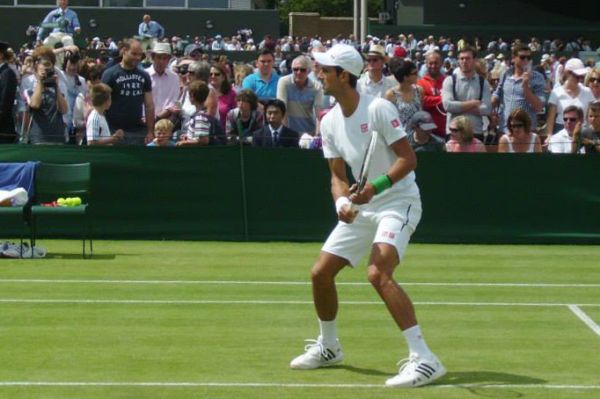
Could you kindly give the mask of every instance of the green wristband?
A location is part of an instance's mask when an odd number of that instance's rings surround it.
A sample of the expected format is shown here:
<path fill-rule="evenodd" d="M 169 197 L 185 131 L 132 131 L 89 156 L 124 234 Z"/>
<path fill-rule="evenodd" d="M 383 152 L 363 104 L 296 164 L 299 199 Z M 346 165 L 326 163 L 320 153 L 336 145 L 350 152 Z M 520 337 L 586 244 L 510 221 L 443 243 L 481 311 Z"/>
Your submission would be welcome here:
<path fill-rule="evenodd" d="M 376 194 L 376 195 L 381 193 L 392 186 L 392 182 L 388 175 L 385 174 L 380 176 L 371 182 L 375 190 Z"/>

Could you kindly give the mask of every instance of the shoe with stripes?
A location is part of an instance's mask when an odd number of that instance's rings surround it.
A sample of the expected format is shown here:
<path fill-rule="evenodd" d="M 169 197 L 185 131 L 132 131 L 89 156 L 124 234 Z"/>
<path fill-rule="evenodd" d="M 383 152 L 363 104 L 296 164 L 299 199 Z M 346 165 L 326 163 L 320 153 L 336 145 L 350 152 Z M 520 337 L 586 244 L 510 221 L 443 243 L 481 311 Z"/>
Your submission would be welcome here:
<path fill-rule="evenodd" d="M 431 357 L 423 358 L 425 357 L 412 356 L 399 362 L 400 367 L 398 375 L 391 378 L 386 381 L 385 385 L 389 387 L 404 387 L 408 388 L 413 387 L 417 387 L 429 384 L 445 375 L 446 374 L 446 370 L 437 357 L 431 354 Z"/>
<path fill-rule="evenodd" d="M 305 347 L 305 353 L 293 359 L 290 364 L 290 367 L 294 369 L 313 369 L 331 366 L 341 362 L 344 357 L 341 346 L 337 339 L 335 344 L 330 346 L 324 346 L 321 337 L 316 340 L 307 340 L 308 344 Z"/>

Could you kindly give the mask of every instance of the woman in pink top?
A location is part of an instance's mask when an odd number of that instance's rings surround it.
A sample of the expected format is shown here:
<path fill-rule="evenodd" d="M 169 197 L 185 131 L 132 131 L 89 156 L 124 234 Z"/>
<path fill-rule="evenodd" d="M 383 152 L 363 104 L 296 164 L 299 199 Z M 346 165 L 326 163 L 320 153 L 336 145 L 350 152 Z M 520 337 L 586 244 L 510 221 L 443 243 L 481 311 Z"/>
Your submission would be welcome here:
<path fill-rule="evenodd" d="M 218 95 L 218 109 L 221 125 L 224 132 L 225 129 L 227 113 L 232 109 L 237 108 L 236 97 L 236 93 L 233 89 L 231 84 L 229 81 L 225 68 L 219 64 L 213 64 L 210 69 L 209 82 Z"/>
<path fill-rule="evenodd" d="M 542 151 L 541 142 L 537 134 L 531 132 L 531 120 L 528 114 L 525 110 L 517 108 L 510 113 L 507 124 L 509 132 L 500 138 L 498 148 L 498 152 L 503 153 L 538 153 Z"/>
<path fill-rule="evenodd" d="M 449 130 L 450 130 L 451 138 L 446 144 L 446 148 L 447 152 L 486 152 L 484 144 L 473 135 L 473 128 L 469 119 L 462 115 L 454 118 L 450 123 Z"/>

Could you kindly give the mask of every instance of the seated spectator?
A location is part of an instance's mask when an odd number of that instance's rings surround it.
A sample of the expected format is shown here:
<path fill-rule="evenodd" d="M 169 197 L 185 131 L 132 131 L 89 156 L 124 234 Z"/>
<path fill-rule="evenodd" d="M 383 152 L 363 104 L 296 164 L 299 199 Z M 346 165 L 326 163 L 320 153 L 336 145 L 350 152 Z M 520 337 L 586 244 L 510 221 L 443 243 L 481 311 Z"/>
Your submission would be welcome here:
<path fill-rule="evenodd" d="M 92 86 L 90 96 L 93 108 L 86 122 L 86 129 L 87 143 L 89 146 L 100 145 L 112 145 L 121 141 L 124 137 L 124 132 L 121 128 L 111 135 L 107 121 L 104 115 L 111 105 L 111 95 L 112 89 L 106 84 L 100 83 Z"/>
<path fill-rule="evenodd" d="M 532 123 L 527 111 L 523 109 L 517 108 L 512 111 L 509 116 L 506 124 L 508 132 L 499 139 L 498 152 L 505 153 L 538 153 L 542 151 L 541 143 L 537 134 L 532 132 Z"/>
<path fill-rule="evenodd" d="M 33 53 L 35 69 L 35 79 L 32 89 L 27 90 L 26 94 L 26 98 L 29 108 L 32 121 L 29 131 L 29 140 L 31 144 L 65 144 L 66 126 L 62 116 L 68 112 L 68 104 L 65 97 L 66 90 L 63 84 L 59 83 L 59 77 L 55 70 L 55 58 L 54 54 L 51 50 L 44 47 L 38 47 Z"/>
<path fill-rule="evenodd" d="M 83 74 L 86 81 L 87 90 L 83 93 L 79 93 L 75 101 L 75 104 L 73 112 L 73 124 L 76 130 L 75 137 L 76 144 L 79 145 L 83 144 L 86 133 L 86 124 L 89 115 L 93 109 L 90 95 L 91 89 L 94 85 L 101 83 L 101 79 L 103 68 L 97 64 L 90 67 L 84 66 L 82 76 Z"/>
<path fill-rule="evenodd" d="M 286 107 L 284 102 L 278 99 L 274 99 L 267 102 L 265 107 L 267 123 L 264 127 L 254 131 L 252 135 L 253 136 L 252 145 L 260 147 L 298 147 L 299 137 L 299 133 L 296 131 L 283 125 L 283 120 L 286 113 Z"/>
<path fill-rule="evenodd" d="M 486 152 L 485 146 L 479 139 L 475 138 L 472 124 L 469 118 L 463 115 L 461 115 L 454 118 L 450 121 L 449 128 L 451 139 L 446 144 L 446 150 L 449 152 Z"/>
<path fill-rule="evenodd" d="M 239 63 L 234 66 L 234 89 L 237 94 L 242 90 L 243 90 L 242 83 L 244 79 L 248 76 L 253 73 L 252 66 L 243 63 Z"/>
<path fill-rule="evenodd" d="M 586 88 L 581 81 L 588 71 L 584 66 L 582 61 L 576 58 L 572 58 L 566 62 L 564 76 L 563 75 L 564 83 L 555 87 L 552 91 L 548 100 L 547 115 L 547 136 L 549 137 L 553 134 L 562 130 L 564 126 L 562 119 L 565 109 L 570 106 L 573 105 L 579 108 L 585 113 L 587 110 L 587 105 L 595 99 L 590 89 Z"/>
<path fill-rule="evenodd" d="M 261 128 L 264 126 L 264 114 L 258 108 L 258 96 L 251 90 L 245 89 L 236 94 L 237 107 L 228 112 L 226 120 L 226 133 L 229 142 L 251 143 L 252 139 L 252 132 Z"/>
<path fill-rule="evenodd" d="M 412 116 L 407 126 L 414 132 L 407 136 L 409 143 L 415 152 L 445 152 L 445 141 L 433 133 L 437 126 L 432 117 L 427 111 L 419 111 Z"/>
<path fill-rule="evenodd" d="M 588 127 L 581 129 L 575 129 L 574 134 L 574 141 L 577 145 L 577 150 L 581 149 L 581 147 L 585 147 L 585 153 L 590 154 L 594 153 L 596 154 L 600 153 L 600 101 L 595 101 L 588 106 L 587 117 Z"/>
<path fill-rule="evenodd" d="M 383 97 L 395 104 L 398 110 L 401 124 L 406 127 L 407 134 L 413 133 L 408 122 L 414 114 L 422 109 L 422 103 L 423 91 L 422 87 L 416 85 L 418 78 L 418 71 L 416 65 L 409 60 L 395 59 L 390 60 L 390 68 L 398 83 L 396 87 L 389 89 Z"/>
<path fill-rule="evenodd" d="M 559 131 L 548 138 L 548 151 L 552 153 L 573 153 L 577 151 L 577 146 L 573 139 L 574 133 L 577 130 L 581 130 L 581 126 L 583 122 L 583 118 L 584 114 L 581 108 L 574 105 L 571 105 L 566 107 L 563 113 L 563 124 L 564 128 Z"/>
<path fill-rule="evenodd" d="M 261 100 L 266 100 L 276 98 L 277 94 L 277 85 L 280 77 L 274 70 L 274 56 L 273 51 L 266 47 L 260 52 L 257 61 L 257 71 L 243 79 L 243 88 L 252 90 Z"/>
<path fill-rule="evenodd" d="M 591 69 L 589 73 L 587 74 L 584 82 L 585 86 L 591 90 L 594 97 L 595 101 L 600 101 L 600 67 L 596 67 Z"/>
<path fill-rule="evenodd" d="M 188 88 L 190 101 L 194 105 L 196 112 L 191 115 L 186 133 L 181 136 L 176 144 L 178 146 L 207 146 L 210 142 L 210 128 L 212 121 L 209 115 L 204 109 L 205 103 L 209 94 L 209 88 L 206 82 L 199 80 L 195 80 L 190 83 Z"/>
<path fill-rule="evenodd" d="M 146 145 L 152 147 L 171 147 L 176 145 L 172 140 L 174 124 L 168 119 L 161 119 L 156 122 L 154 131 L 155 135 L 155 139 Z"/>

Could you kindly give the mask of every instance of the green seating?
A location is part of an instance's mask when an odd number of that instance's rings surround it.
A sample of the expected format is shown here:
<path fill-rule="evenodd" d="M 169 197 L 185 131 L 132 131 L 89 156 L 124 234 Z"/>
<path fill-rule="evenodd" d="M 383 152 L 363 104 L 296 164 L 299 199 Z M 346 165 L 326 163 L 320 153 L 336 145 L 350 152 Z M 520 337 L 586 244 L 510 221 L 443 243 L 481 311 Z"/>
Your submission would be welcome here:
<path fill-rule="evenodd" d="M 78 218 L 82 220 L 83 257 L 86 258 L 86 240 L 89 241 L 89 257 L 93 256 L 93 248 L 91 219 L 88 212 L 91 193 L 91 163 L 71 164 L 55 164 L 42 162 L 37 166 L 35 182 L 35 200 L 30 213 L 31 235 L 31 245 L 34 246 L 37 236 L 38 223 L 48 216 L 52 216 L 52 220 L 67 218 Z M 60 197 L 81 197 L 82 201 L 81 205 L 69 207 L 57 207 L 41 206 L 42 203 L 55 201 Z"/>

